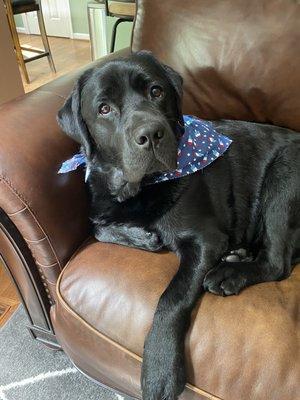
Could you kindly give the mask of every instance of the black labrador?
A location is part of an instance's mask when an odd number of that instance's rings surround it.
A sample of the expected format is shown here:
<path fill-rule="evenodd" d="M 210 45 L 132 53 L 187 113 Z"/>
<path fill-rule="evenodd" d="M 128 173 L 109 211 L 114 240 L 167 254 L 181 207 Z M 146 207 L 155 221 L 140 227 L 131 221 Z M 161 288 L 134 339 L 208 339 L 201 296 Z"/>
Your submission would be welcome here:
<path fill-rule="evenodd" d="M 159 300 L 151 329 L 145 341 L 142 374 L 143 400 L 174 399 L 183 391 L 186 381 L 184 355 L 184 338 L 189 326 L 191 310 L 205 289 L 220 296 L 238 294 L 243 288 L 257 283 L 280 280 L 288 277 L 300 253 L 300 135 L 288 129 L 263 124 L 225 120 L 213 122 L 215 129 L 234 140 L 228 151 L 200 173 L 152 185 L 143 185 L 146 176 L 159 172 L 175 169 L 178 139 L 176 132 L 178 123 L 182 123 L 181 99 L 182 95 L 182 79 L 174 70 L 158 61 L 150 52 L 142 51 L 125 58 L 109 61 L 87 71 L 79 78 L 71 94 L 58 114 L 58 121 L 63 131 L 80 143 L 87 158 L 87 181 L 91 196 L 91 218 L 94 224 L 95 237 L 100 241 L 110 242 L 157 251 L 163 246 L 177 253 L 180 259 L 180 268 Z M 252 253 L 253 261 L 232 263 L 221 260 L 225 253 L 241 247 Z"/>

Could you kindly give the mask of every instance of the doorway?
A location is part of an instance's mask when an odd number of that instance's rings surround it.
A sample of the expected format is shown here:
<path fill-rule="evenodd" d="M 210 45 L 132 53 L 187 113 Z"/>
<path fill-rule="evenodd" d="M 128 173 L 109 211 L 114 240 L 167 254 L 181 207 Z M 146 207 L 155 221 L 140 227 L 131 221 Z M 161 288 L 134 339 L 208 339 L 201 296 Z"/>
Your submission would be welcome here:
<path fill-rule="evenodd" d="M 41 0 L 42 7 L 45 25 L 48 36 L 52 36 L 69 38 L 73 38 L 73 35 L 70 9 L 69 0 Z M 40 34 L 38 25 L 37 16 L 35 12 L 29 12 L 31 13 L 22 14 L 22 18 L 25 30 L 25 33 L 32 34 Z"/>

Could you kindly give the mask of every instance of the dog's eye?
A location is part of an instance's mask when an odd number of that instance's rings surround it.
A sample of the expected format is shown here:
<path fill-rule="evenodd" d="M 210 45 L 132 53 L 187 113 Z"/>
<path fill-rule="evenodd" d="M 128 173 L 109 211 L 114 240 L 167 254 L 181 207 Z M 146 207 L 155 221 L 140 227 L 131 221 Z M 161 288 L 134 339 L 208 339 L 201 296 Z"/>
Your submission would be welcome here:
<path fill-rule="evenodd" d="M 103 115 L 109 114 L 111 110 L 111 108 L 108 104 L 102 103 L 101 103 L 99 107 L 99 113 Z"/>
<path fill-rule="evenodd" d="M 156 98 L 162 97 L 163 93 L 163 89 L 159 86 L 152 86 L 150 90 L 150 93 L 151 97 Z"/>

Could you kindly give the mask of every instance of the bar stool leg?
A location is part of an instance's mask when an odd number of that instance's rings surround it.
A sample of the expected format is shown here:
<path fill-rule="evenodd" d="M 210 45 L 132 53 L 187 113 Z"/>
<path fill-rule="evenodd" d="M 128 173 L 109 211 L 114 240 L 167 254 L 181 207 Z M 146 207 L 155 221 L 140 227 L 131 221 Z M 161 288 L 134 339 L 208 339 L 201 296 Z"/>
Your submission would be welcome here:
<path fill-rule="evenodd" d="M 47 35 L 44 23 L 44 21 L 41 9 L 40 8 L 37 12 L 37 15 L 40 32 L 44 47 L 45 51 L 49 54 L 47 56 L 50 67 L 53 72 L 56 73 L 56 69 L 54 63 L 51 52 Z"/>
<path fill-rule="evenodd" d="M 127 21 L 121 18 L 118 18 L 116 22 L 114 23 L 113 27 L 111 40 L 110 53 L 112 53 L 114 52 L 116 39 L 117 29 L 118 25 L 123 22 L 125 22 Z"/>
<path fill-rule="evenodd" d="M 24 60 L 18 36 L 14 18 L 12 8 L 10 2 L 10 1 L 6 2 L 5 3 L 5 4 L 7 12 L 7 16 L 11 33 L 15 49 L 17 59 L 24 77 L 27 84 L 31 83 L 30 82 L 28 74 Z"/>

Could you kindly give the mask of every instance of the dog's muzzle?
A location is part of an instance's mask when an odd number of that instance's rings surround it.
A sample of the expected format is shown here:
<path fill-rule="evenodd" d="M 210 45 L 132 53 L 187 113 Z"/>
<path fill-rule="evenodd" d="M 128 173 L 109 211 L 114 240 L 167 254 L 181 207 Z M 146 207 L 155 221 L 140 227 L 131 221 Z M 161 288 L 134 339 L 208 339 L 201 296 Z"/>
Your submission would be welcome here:
<path fill-rule="evenodd" d="M 166 137 L 165 128 L 163 125 L 158 122 L 153 122 L 146 125 L 141 126 L 134 131 L 134 136 L 133 138 L 135 143 L 139 149 L 146 150 L 156 149 L 161 146 Z"/>

